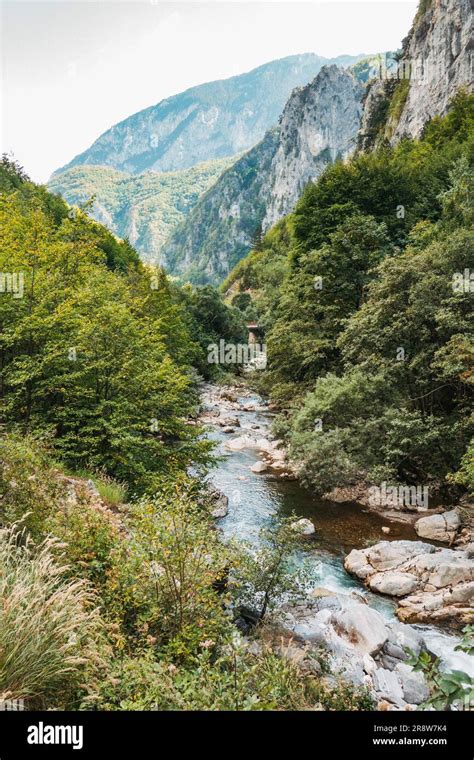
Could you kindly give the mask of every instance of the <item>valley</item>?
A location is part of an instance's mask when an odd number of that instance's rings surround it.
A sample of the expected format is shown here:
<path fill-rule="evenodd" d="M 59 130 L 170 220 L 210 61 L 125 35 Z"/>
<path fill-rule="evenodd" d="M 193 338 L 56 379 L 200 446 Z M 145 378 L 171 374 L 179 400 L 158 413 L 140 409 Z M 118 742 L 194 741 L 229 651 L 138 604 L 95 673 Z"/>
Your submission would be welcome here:
<path fill-rule="evenodd" d="M 474 269 L 474 84 L 472 76 L 472 8 L 469 0 L 423 0 L 398 51 L 328 57 L 308 53 L 275 59 L 250 71 L 181 91 L 117 123 L 51 176 L 47 186 L 34 182 L 17 159 L 4 153 L 0 166 L 0 698 L 39 711 L 149 712 L 218 711 L 318 712 L 465 713 L 474 701 L 474 320 L 472 276 Z"/>

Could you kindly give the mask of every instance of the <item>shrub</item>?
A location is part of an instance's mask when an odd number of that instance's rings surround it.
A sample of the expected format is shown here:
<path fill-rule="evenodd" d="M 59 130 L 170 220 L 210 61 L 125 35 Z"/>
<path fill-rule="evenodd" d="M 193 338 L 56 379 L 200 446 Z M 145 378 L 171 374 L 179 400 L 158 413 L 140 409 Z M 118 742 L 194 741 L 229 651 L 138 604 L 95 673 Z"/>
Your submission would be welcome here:
<path fill-rule="evenodd" d="M 70 577 L 82 577 L 88 580 L 98 587 L 103 587 L 107 580 L 107 575 L 114 563 L 114 551 L 120 546 L 120 536 L 118 526 L 106 510 L 101 511 L 92 505 L 86 500 L 80 500 L 76 503 L 64 505 L 48 518 L 46 525 L 49 531 L 61 542 L 57 550 L 64 556 L 68 564 Z"/>
<path fill-rule="evenodd" d="M 31 535 L 36 539 L 44 534 L 44 523 L 59 498 L 59 487 L 46 458 L 46 454 L 40 443 L 31 438 L 9 435 L 0 438 L 0 526 L 21 522 Z"/>
<path fill-rule="evenodd" d="M 178 666 L 168 662 L 157 662 L 149 655 L 141 658 L 127 659 L 117 663 L 108 681 L 103 683 L 96 705 L 99 709 L 120 710 L 294 710 L 309 709 L 313 703 L 314 678 L 301 673 L 296 666 L 270 652 L 264 652 L 258 656 L 250 655 L 241 645 L 229 645 L 217 658 L 206 648 L 194 660 Z"/>
<path fill-rule="evenodd" d="M 150 606 L 150 613 L 146 621 L 150 634 L 157 637 L 178 659 L 189 655 L 204 641 L 217 643 L 228 623 L 217 587 L 219 579 L 225 576 L 226 558 L 225 551 L 210 523 L 210 519 L 204 510 L 198 507 L 191 493 L 184 487 L 177 487 L 135 503 L 131 513 L 132 541 L 131 551 L 145 578 L 145 587 Z"/>
<path fill-rule="evenodd" d="M 275 522 L 273 526 L 260 530 L 260 545 L 258 549 L 241 542 L 234 542 L 233 547 L 232 588 L 235 605 L 254 608 L 259 621 L 263 621 L 267 613 L 272 611 L 283 599 L 296 599 L 304 595 L 304 584 L 306 576 L 306 570 L 304 566 L 297 568 L 291 566 L 294 551 L 302 536 L 292 527 L 298 516 L 293 514 Z"/>

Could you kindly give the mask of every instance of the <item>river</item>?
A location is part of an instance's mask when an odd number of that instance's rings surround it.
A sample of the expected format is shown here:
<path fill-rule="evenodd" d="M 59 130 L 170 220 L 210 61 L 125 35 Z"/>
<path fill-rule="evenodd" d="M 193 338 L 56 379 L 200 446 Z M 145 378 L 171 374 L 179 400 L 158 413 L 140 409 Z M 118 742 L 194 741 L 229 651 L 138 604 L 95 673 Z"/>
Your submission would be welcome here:
<path fill-rule="evenodd" d="M 396 606 L 391 599 L 371 593 L 360 582 L 345 571 L 343 565 L 344 556 L 353 548 L 361 548 L 376 541 L 404 539 L 416 540 L 417 536 L 412 526 L 405 523 L 389 522 L 390 534 L 386 535 L 381 528 L 388 523 L 382 517 L 356 504 L 340 504 L 314 497 L 295 480 L 283 478 L 270 470 L 259 474 L 251 472 L 250 467 L 262 458 L 256 449 L 230 450 L 225 446 L 228 441 L 244 434 L 269 437 L 272 416 L 262 398 L 256 394 L 248 395 L 235 388 L 237 400 L 228 414 L 240 421 L 233 434 L 225 433 L 217 422 L 208 426 L 208 435 L 216 444 L 216 454 L 221 458 L 212 473 L 212 481 L 229 499 L 228 515 L 218 521 L 225 538 L 236 538 L 254 543 L 259 542 L 259 531 L 278 516 L 294 512 L 299 517 L 309 518 L 314 524 L 316 532 L 311 541 L 311 549 L 304 552 L 306 562 L 310 561 L 314 570 L 314 584 L 334 591 L 347 593 L 355 589 L 366 598 L 368 603 L 388 618 L 394 618 Z M 474 658 L 454 649 L 459 640 L 456 635 L 432 625 L 414 625 L 422 634 L 431 651 L 440 657 L 445 668 L 461 670 L 474 677 Z M 209 403 L 209 397 L 216 394 L 216 387 L 208 386 L 203 395 L 204 413 L 216 413 L 216 407 Z M 295 561 L 299 562 L 301 557 L 295 555 Z"/>

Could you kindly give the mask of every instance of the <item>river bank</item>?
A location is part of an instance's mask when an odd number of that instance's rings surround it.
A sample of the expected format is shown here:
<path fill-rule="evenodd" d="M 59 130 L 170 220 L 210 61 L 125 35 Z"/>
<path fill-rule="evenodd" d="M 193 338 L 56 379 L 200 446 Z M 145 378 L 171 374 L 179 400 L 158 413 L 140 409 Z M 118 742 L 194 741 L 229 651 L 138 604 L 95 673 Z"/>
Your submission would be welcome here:
<path fill-rule="evenodd" d="M 391 709 L 412 709 L 426 698 L 426 684 L 412 674 L 405 662 L 405 645 L 416 651 L 424 647 L 440 658 L 445 669 L 457 669 L 474 675 L 473 658 L 454 649 L 460 636 L 433 625 L 410 625 L 397 620 L 395 603 L 391 597 L 373 592 L 358 578 L 344 569 L 344 559 L 353 550 L 360 550 L 381 542 L 416 541 L 418 537 L 412 524 L 392 520 L 359 505 L 314 498 L 294 479 L 270 434 L 271 414 L 264 400 L 244 387 L 220 387 L 207 385 L 202 388 L 202 407 L 201 422 L 208 426 L 209 437 L 216 442 L 220 461 L 212 476 L 213 485 L 225 496 L 226 507 L 217 521 L 225 539 L 235 537 L 258 543 L 259 531 L 280 514 L 295 512 L 297 516 L 311 521 L 316 530 L 304 552 L 314 566 L 314 582 L 306 600 L 294 609 L 283 607 L 276 627 L 300 654 L 309 648 L 324 644 L 331 668 L 352 682 L 368 687 L 379 705 L 386 701 Z"/>

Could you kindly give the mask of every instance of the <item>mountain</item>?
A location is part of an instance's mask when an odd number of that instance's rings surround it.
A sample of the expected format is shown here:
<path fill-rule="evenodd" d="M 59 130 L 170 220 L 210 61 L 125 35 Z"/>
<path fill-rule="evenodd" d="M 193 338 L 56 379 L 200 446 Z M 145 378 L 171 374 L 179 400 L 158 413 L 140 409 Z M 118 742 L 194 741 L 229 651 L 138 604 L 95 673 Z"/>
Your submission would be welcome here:
<path fill-rule="evenodd" d="M 354 148 L 360 121 L 364 88 L 350 71 L 333 65 L 324 67 L 314 80 L 304 87 L 296 88 L 288 100 L 276 128 L 269 130 L 262 141 L 228 169 L 199 202 L 188 217 L 174 232 L 161 250 L 161 262 L 170 272 L 197 283 L 222 281 L 236 264 L 250 250 L 255 232 L 261 227 L 265 230 L 293 208 L 306 184 L 320 175 L 326 166 L 337 158 L 347 156 Z"/>
<path fill-rule="evenodd" d="M 398 77 L 384 76 L 376 78 L 369 84 L 358 142 L 360 148 L 367 149 L 388 141 L 393 145 L 404 137 L 419 138 L 426 124 L 434 117 L 446 115 L 451 100 L 461 87 L 474 92 L 473 23 L 473 0 L 421 0 L 420 4 L 411 29 L 403 44 L 402 56 L 398 68 Z"/>
<path fill-rule="evenodd" d="M 364 88 L 351 73 L 334 66 L 324 67 L 316 79 L 307 86 L 295 90 L 286 105 L 280 120 L 280 132 L 279 143 L 270 168 L 270 179 L 271 187 L 266 212 L 262 225 L 265 231 L 293 209 L 307 184 L 319 176 L 327 165 L 341 158 L 345 158 L 354 150 L 355 140 L 360 123 Z"/>
<path fill-rule="evenodd" d="M 232 157 L 202 163 L 185 170 L 165 173 L 147 172 L 137 175 L 120 172 L 112 168 L 97 166 L 76 166 L 62 173 L 53 175 L 48 185 L 51 191 L 59 194 L 71 205 L 82 205 L 93 195 L 94 199 L 91 215 L 119 237 L 129 239 L 144 260 L 155 260 L 162 245 L 172 231 L 185 217 L 196 204 L 202 195 L 232 163 Z"/>
<path fill-rule="evenodd" d="M 196 86 L 137 113 L 117 124 L 103 134 L 86 150 L 59 171 L 81 165 L 101 165 L 132 173 L 141 173 L 149 170 L 167 172 L 188 168 L 204 161 L 231 156 L 250 148 L 262 139 L 267 130 L 275 125 L 288 98 L 293 89 L 312 80 L 325 64 L 334 63 L 344 66 L 350 65 L 364 56 L 340 56 L 330 60 L 312 53 L 288 57 L 267 63 L 249 72 L 227 79 Z"/>

